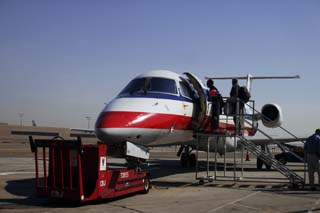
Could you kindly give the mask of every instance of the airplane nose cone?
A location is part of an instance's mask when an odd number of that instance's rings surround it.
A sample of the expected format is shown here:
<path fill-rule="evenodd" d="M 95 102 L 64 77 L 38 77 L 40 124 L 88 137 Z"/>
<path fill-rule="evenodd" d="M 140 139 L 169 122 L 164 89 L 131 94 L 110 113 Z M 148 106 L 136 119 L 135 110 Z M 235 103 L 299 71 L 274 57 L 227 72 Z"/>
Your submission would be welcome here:
<path fill-rule="evenodd" d="M 117 132 L 116 128 L 115 122 L 115 121 L 119 119 L 115 116 L 111 114 L 106 112 L 102 112 L 99 116 L 96 122 L 95 127 L 95 131 L 96 135 L 101 141 L 108 142 L 118 142 L 121 135 Z"/>
<path fill-rule="evenodd" d="M 140 137 L 140 133 L 136 132 L 141 130 L 133 129 L 136 128 L 137 123 L 139 123 L 139 115 L 133 114 L 135 113 L 121 112 L 105 111 L 100 114 L 95 126 L 95 131 L 98 138 L 103 141 L 108 143 L 123 142 L 128 140 L 131 141 L 136 139 Z"/>
<path fill-rule="evenodd" d="M 107 128 L 95 128 L 95 132 L 98 139 L 109 144 L 121 142 L 124 142 L 125 140 L 125 133 L 120 134 L 120 131 L 116 130 L 117 129 Z"/>
<path fill-rule="evenodd" d="M 161 132 L 157 130 L 156 125 L 163 124 L 159 118 L 155 118 L 155 114 L 151 113 L 137 112 L 125 112 L 103 111 L 99 116 L 95 126 L 95 131 L 98 138 L 102 141 L 108 143 L 112 143 L 129 141 L 138 143 L 142 143 L 149 140 L 151 141 L 158 137 Z"/>

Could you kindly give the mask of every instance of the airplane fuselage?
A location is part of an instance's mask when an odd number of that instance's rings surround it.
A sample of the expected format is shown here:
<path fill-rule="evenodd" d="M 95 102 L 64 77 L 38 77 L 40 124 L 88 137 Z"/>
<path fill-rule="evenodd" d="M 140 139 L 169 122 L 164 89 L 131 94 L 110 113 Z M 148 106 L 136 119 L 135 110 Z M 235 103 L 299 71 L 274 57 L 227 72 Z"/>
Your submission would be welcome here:
<path fill-rule="evenodd" d="M 134 79 L 109 103 L 104 108 L 97 119 L 95 131 L 99 139 L 108 144 L 122 143 L 128 141 L 141 145 L 146 146 L 178 145 L 192 143 L 195 141 L 194 134 L 196 128 L 201 128 L 203 132 L 211 133 L 210 116 L 210 105 L 208 89 L 199 82 L 200 88 L 193 84 L 187 77 L 168 71 L 152 71 L 147 73 L 140 75 Z M 223 129 L 227 126 L 234 127 L 233 119 L 228 120 L 222 115 L 220 125 Z M 230 149 L 233 149 L 234 145 L 232 138 L 227 139 L 222 139 L 218 137 L 212 137 L 211 140 L 219 141 L 224 140 L 230 145 Z M 200 93 L 202 93 L 202 101 Z"/>

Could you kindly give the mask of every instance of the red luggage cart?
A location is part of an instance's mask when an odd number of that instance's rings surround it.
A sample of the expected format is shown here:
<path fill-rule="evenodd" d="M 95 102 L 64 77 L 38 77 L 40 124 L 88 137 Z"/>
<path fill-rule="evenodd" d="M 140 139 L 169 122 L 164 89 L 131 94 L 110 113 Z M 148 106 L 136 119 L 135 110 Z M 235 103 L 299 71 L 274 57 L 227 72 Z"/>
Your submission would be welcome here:
<path fill-rule="evenodd" d="M 49 140 L 34 140 L 30 135 L 29 139 L 31 149 L 35 156 L 36 191 L 38 196 L 47 198 L 51 200 L 69 201 L 76 202 L 84 202 L 99 199 L 103 199 L 116 197 L 136 192 L 148 193 L 150 185 L 149 174 L 145 172 L 140 172 L 135 169 L 129 169 L 125 168 L 113 169 L 108 168 L 107 163 L 107 144 L 87 145 L 82 145 L 80 136 L 77 140 L 64 140 L 60 137 Z"/>

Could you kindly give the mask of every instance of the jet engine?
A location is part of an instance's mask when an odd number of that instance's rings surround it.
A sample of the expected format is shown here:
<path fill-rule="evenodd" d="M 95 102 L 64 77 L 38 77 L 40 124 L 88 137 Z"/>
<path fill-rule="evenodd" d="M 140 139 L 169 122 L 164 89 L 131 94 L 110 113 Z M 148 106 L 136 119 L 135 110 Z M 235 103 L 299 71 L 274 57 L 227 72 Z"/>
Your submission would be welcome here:
<path fill-rule="evenodd" d="M 281 126 L 282 122 L 282 111 L 280 107 L 276 104 L 267 104 L 263 106 L 261 110 L 261 118 L 263 125 L 269 128 L 275 128 Z"/>
<path fill-rule="evenodd" d="M 235 147 L 239 146 L 238 145 L 237 140 L 233 140 L 236 138 L 232 137 L 219 137 L 213 136 L 215 137 L 210 137 L 208 138 L 210 145 L 210 152 L 214 152 L 216 151 L 221 155 L 225 154 L 225 152 L 230 152 L 234 151 Z M 206 151 L 207 151 L 207 141 L 205 140 L 201 141 L 200 140 L 199 149 L 199 150 Z"/>

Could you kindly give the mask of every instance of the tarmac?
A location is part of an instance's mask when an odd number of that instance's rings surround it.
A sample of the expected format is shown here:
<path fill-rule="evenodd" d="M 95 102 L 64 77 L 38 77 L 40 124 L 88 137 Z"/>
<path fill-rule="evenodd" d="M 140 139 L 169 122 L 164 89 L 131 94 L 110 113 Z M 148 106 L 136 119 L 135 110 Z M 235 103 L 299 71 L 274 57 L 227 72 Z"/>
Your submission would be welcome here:
<path fill-rule="evenodd" d="M 150 167 L 146 169 L 151 173 L 151 188 L 148 194 L 135 194 L 115 199 L 92 202 L 82 205 L 49 203 L 46 199 L 36 197 L 35 188 L 34 158 L 27 143 L 6 143 L 0 142 L 0 212 L 58 212 L 62 211 L 75 212 L 139 212 L 143 213 L 154 212 L 239 212 L 320 212 L 320 191 L 311 191 L 307 189 L 289 189 L 288 180 L 276 171 L 259 171 L 255 169 L 255 159 L 251 156 L 250 161 L 244 161 L 244 170 L 242 174 L 242 180 L 234 181 L 233 154 L 227 155 L 227 170 L 224 178 L 223 157 L 218 156 L 217 173 L 217 179 L 202 185 L 195 179 L 195 173 L 194 169 L 181 168 L 179 160 L 174 152 L 168 151 L 153 151 L 151 154 Z M 303 163 L 289 163 L 289 168 L 304 176 Z M 202 172 L 198 176 L 205 175 L 206 164 L 203 160 L 205 156 L 203 152 L 199 166 Z M 123 159 L 109 158 L 110 166 L 123 163 Z M 236 176 L 240 177 L 241 173 L 239 153 L 238 152 Z M 214 175 L 214 165 L 213 162 L 210 166 L 210 175 Z M 212 161 L 214 155 L 210 154 Z"/>

